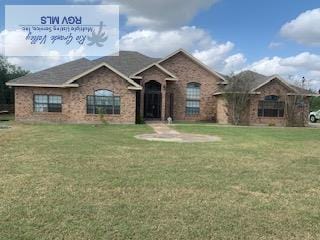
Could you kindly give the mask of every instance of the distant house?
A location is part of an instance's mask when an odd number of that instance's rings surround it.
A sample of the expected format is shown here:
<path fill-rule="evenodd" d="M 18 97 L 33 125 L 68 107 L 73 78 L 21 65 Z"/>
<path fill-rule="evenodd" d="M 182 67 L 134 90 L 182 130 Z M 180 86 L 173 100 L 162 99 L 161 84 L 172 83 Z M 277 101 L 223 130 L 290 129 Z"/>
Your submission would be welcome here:
<path fill-rule="evenodd" d="M 118 56 L 107 56 L 91 61 L 84 58 L 66 63 L 58 66 L 34 73 L 9 81 L 7 85 L 15 88 L 15 116 L 17 121 L 35 121 L 58 122 L 87 123 L 95 123 L 100 121 L 102 114 L 108 122 L 117 123 L 135 123 L 137 119 L 154 120 L 166 120 L 170 115 L 174 120 L 207 121 L 215 121 L 222 123 L 228 123 L 228 111 L 223 96 L 223 92 L 228 83 L 225 76 L 208 68 L 208 67 L 185 51 L 181 49 L 162 59 L 148 57 L 137 52 L 125 51 L 120 51 Z M 267 77 L 254 72 L 253 78 L 248 79 L 252 84 L 252 99 L 248 108 L 248 116 L 250 124 L 268 123 L 272 122 L 283 125 L 286 120 L 281 97 L 284 94 L 302 94 L 307 97 L 311 93 L 287 83 L 278 76 Z"/>

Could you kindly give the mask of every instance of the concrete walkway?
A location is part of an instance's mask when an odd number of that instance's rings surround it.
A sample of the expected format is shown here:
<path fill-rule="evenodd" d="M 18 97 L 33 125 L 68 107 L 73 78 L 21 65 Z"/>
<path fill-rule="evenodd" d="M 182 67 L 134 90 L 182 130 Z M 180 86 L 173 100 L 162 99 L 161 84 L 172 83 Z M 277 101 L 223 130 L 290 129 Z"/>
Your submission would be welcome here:
<path fill-rule="evenodd" d="M 175 142 L 183 142 L 187 143 L 198 142 L 213 142 L 221 140 L 219 137 L 207 135 L 193 134 L 180 133 L 177 131 L 172 129 L 167 125 L 163 123 L 158 123 L 154 124 L 147 124 L 152 127 L 155 132 L 156 133 L 150 134 L 145 134 L 134 136 L 138 139 L 152 141 L 156 141 Z"/>

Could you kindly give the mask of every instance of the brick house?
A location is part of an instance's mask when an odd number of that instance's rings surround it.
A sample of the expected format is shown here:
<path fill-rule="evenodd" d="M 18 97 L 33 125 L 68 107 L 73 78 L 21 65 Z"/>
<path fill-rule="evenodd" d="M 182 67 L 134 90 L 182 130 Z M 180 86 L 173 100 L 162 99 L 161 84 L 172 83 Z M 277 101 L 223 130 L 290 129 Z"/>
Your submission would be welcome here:
<path fill-rule="evenodd" d="M 107 56 L 91 61 L 84 58 L 66 63 L 58 66 L 34 73 L 9 81 L 7 85 L 15 88 L 15 120 L 20 121 L 36 121 L 82 123 L 96 123 L 101 121 L 101 115 L 107 121 L 113 123 L 135 123 L 137 119 L 154 120 L 166 120 L 169 116 L 176 120 L 207 121 L 215 121 L 222 123 L 228 123 L 228 113 L 223 95 L 223 90 L 228 84 L 226 77 L 212 70 L 184 50 L 181 49 L 162 59 L 148 57 L 137 52 L 125 51 L 120 51 L 118 56 Z M 252 92 L 252 99 L 248 108 L 248 116 L 250 124 L 275 122 L 282 125 L 286 120 L 281 108 L 270 110 L 260 109 L 262 101 L 282 101 L 277 97 L 283 94 L 302 94 L 307 97 L 310 93 L 302 89 L 288 84 L 278 76 L 268 77 L 257 74 L 254 79 L 248 79 L 255 87 Z M 268 100 L 264 100 L 269 96 L 274 96 Z"/>

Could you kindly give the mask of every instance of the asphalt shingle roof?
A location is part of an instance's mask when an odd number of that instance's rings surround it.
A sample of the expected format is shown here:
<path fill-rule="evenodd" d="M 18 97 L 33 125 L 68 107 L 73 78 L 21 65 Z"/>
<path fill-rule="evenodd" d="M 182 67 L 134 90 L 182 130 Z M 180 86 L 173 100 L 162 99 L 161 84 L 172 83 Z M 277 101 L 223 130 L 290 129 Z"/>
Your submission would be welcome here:
<path fill-rule="evenodd" d="M 261 85 L 267 82 L 273 76 L 266 76 L 253 71 L 248 70 L 241 72 L 234 77 L 236 78 L 227 78 L 229 82 L 237 78 L 240 79 L 247 81 L 247 88 L 251 91 L 252 91 L 257 88 Z M 312 94 L 312 92 L 310 91 L 286 82 L 286 84 L 295 90 L 296 90 L 298 94 Z M 220 91 L 225 92 L 231 91 L 230 90 L 230 85 L 225 85 L 227 86 L 221 86 Z"/>
<path fill-rule="evenodd" d="M 85 58 L 82 58 L 77 60 L 69 62 L 50 68 L 37 72 L 28 74 L 19 78 L 11 80 L 10 83 L 32 84 L 47 85 L 62 85 L 70 79 L 92 68 L 95 65 L 91 61 Z"/>
<path fill-rule="evenodd" d="M 237 91 L 241 91 L 245 88 L 251 91 L 265 82 L 266 82 L 269 77 L 263 75 L 249 70 L 241 72 L 233 77 L 230 77 L 226 76 L 226 78 L 229 83 L 230 84 L 220 86 L 219 92 L 223 92 Z M 236 80 L 237 79 L 241 79 L 241 82 L 246 81 L 247 86 L 240 86 L 239 85 L 239 89 L 237 89 L 238 86 L 232 86 L 231 82 Z"/>
<path fill-rule="evenodd" d="M 10 83 L 49 85 L 62 85 L 70 79 L 100 64 L 104 62 L 110 65 L 125 75 L 128 76 L 155 62 L 160 60 L 157 58 L 153 58 L 149 57 L 137 52 L 129 51 L 120 51 L 118 56 L 108 56 L 97 59 L 91 61 L 85 58 L 83 58 L 73 61 L 69 62 L 50 68 L 37 72 L 28 74 L 19 78 L 11 80 Z"/>
<path fill-rule="evenodd" d="M 100 63 L 104 62 L 110 65 L 119 71 L 127 76 L 131 76 L 130 75 L 135 73 L 151 64 L 156 62 L 160 60 L 159 58 L 152 58 L 144 55 L 138 52 L 130 51 L 120 51 L 118 56 L 108 56 L 97 59 L 92 61 L 92 62 L 96 63 Z"/>

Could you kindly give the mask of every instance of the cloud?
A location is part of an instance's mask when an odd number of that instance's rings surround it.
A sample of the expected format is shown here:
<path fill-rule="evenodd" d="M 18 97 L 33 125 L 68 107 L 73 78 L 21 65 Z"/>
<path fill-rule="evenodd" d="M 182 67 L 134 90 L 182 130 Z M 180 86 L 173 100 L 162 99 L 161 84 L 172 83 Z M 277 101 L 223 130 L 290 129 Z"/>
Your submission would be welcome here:
<path fill-rule="evenodd" d="M 69 51 L 68 56 L 61 56 L 59 52 L 57 51 L 50 51 L 46 56 L 32 57 L 8 57 L 8 61 L 13 64 L 21 67 L 32 72 L 38 71 L 64 63 L 70 61 L 80 58 L 81 54 L 84 58 L 84 48 L 80 47 L 79 49 Z"/>
<path fill-rule="evenodd" d="M 120 42 L 120 48 L 123 50 L 132 50 L 139 51 L 148 55 L 153 56 L 164 56 L 180 48 L 184 48 L 192 51 L 196 48 L 207 48 L 211 46 L 212 40 L 209 34 L 203 30 L 195 27 L 182 27 L 175 30 L 155 31 L 157 30 L 139 30 L 131 32 L 121 37 Z"/>
<path fill-rule="evenodd" d="M 292 74 L 302 70 L 303 72 L 310 71 L 320 71 L 320 55 L 312 54 L 308 52 L 304 52 L 297 55 L 285 58 L 282 58 L 277 56 L 270 58 L 264 58 L 251 64 L 249 68 L 267 75 L 280 74 Z"/>
<path fill-rule="evenodd" d="M 141 27 L 147 29 L 170 29 L 182 26 L 186 24 L 200 11 L 204 9 L 207 9 L 220 0 L 187 0 L 189 1 L 181 0 L 163 0 L 159 1 L 143 0 L 73 0 L 69 0 L 75 3 L 83 4 L 87 3 L 118 4 L 120 7 L 120 13 L 127 16 L 127 24 L 131 26 Z"/>
<path fill-rule="evenodd" d="M 47 57 L 8 57 L 8 61 L 13 64 L 22 67 L 22 68 L 30 71 L 33 72 L 41 70 L 58 65 L 71 60 L 65 57 L 49 56 L 45 56 Z"/>
<path fill-rule="evenodd" d="M 270 58 L 267 57 L 253 63 L 244 68 L 243 70 L 249 69 L 266 75 L 272 75 L 277 74 L 281 75 L 285 78 L 294 81 L 301 79 L 304 76 L 310 84 L 310 87 L 317 89 L 320 89 L 320 55 L 313 54 L 308 52 L 304 52 L 297 55 L 289 57 L 283 58 L 277 56 Z"/>
<path fill-rule="evenodd" d="M 308 52 L 304 52 L 295 56 L 282 59 L 281 64 L 285 66 L 290 66 L 297 67 L 312 71 L 320 71 L 320 55 L 313 54 Z"/>
<path fill-rule="evenodd" d="M 287 75 L 296 72 L 296 68 L 291 66 L 282 65 L 282 58 L 276 56 L 271 58 L 267 57 L 252 63 L 247 68 L 254 71 L 267 75 L 272 75 L 276 74 Z"/>
<path fill-rule="evenodd" d="M 28 55 L 29 55 L 31 51 L 33 54 L 41 56 L 45 53 L 44 48 L 41 46 L 36 44 L 34 45 L 30 45 L 25 39 L 25 34 L 26 33 L 21 30 L 14 30 L 12 31 L 4 30 L 0 32 L 0 49 L 2 54 L 10 54 L 11 56 Z"/>
<path fill-rule="evenodd" d="M 208 32 L 195 27 L 186 26 L 173 30 L 166 30 L 162 31 L 152 30 L 138 30 L 124 35 L 120 40 L 120 50 L 131 50 L 138 51 L 147 55 L 155 57 L 163 57 L 181 48 L 185 49 L 190 52 L 201 61 L 218 71 L 231 71 L 236 70 L 242 67 L 246 60 L 243 54 L 240 53 L 232 55 L 234 47 L 234 44 L 230 41 L 222 43 L 218 43 L 212 39 Z"/>
<path fill-rule="evenodd" d="M 247 59 L 246 58 L 242 53 L 238 53 L 230 56 L 224 60 L 225 65 L 223 71 L 223 72 L 227 74 L 232 74 L 230 73 L 236 72 L 240 69 L 243 68 L 246 63 Z"/>
<path fill-rule="evenodd" d="M 51 67 L 59 64 L 79 58 L 85 56 L 85 49 L 82 45 L 77 49 L 73 49 L 68 52 L 66 56 L 62 56 L 61 52 L 54 50 L 49 50 L 39 45 L 34 45 L 30 46 L 26 41 L 22 40 L 25 35 L 25 33 L 19 30 L 10 31 L 6 30 L 0 31 L 0 54 L 7 55 L 9 62 L 13 64 L 17 65 L 27 70 L 36 71 Z M 25 53 L 25 55 L 29 55 L 30 51 L 30 47 L 34 54 L 39 56 L 25 56 L 19 57 Z M 8 53 L 10 54 L 8 57 Z"/>
<path fill-rule="evenodd" d="M 283 43 L 279 42 L 271 42 L 268 47 L 270 49 L 275 49 L 280 47 L 283 46 Z"/>
<path fill-rule="evenodd" d="M 149 56 L 158 57 L 164 57 L 180 48 L 184 48 L 191 53 L 197 58 L 202 61 L 210 67 L 218 71 L 228 72 L 235 71 L 242 67 L 246 60 L 243 54 L 239 53 L 233 53 L 234 45 L 231 41 L 219 43 L 213 40 L 208 32 L 202 29 L 197 28 L 193 26 L 187 26 L 172 30 L 137 30 L 124 35 L 123 35 L 119 41 L 120 49 L 138 51 Z M 68 56 L 64 57 L 61 56 L 58 51 L 53 51 L 46 53 L 47 57 L 13 57 L 9 58 L 9 61 L 22 67 L 32 71 L 36 71 L 75 59 L 80 56 L 85 56 L 85 53 L 81 47 L 78 49 L 69 51 Z"/>
<path fill-rule="evenodd" d="M 60 64 L 80 58 L 81 54 L 84 58 L 85 57 L 83 48 L 80 47 L 79 49 L 69 51 L 68 56 L 61 56 L 59 52 L 57 51 L 50 51 L 46 56 L 32 57 L 9 57 L 7 58 L 9 62 L 13 64 L 21 67 L 32 72 L 40 71 L 41 70 L 55 66 Z"/>
<path fill-rule="evenodd" d="M 234 48 L 234 44 L 232 42 L 228 42 L 220 44 L 216 43 L 217 42 L 212 41 L 210 47 L 200 51 L 196 50 L 193 54 L 195 57 L 209 66 L 218 70 L 222 70 L 223 68 L 223 63 L 225 63 L 225 60 Z"/>
<path fill-rule="evenodd" d="M 301 44 L 311 45 L 316 46 L 320 46 L 320 30 L 319 26 L 320 18 L 320 8 L 316 9 L 315 9 L 307 11 L 301 14 L 295 19 L 283 25 L 280 31 L 281 35 L 287 38 L 295 41 Z"/>

